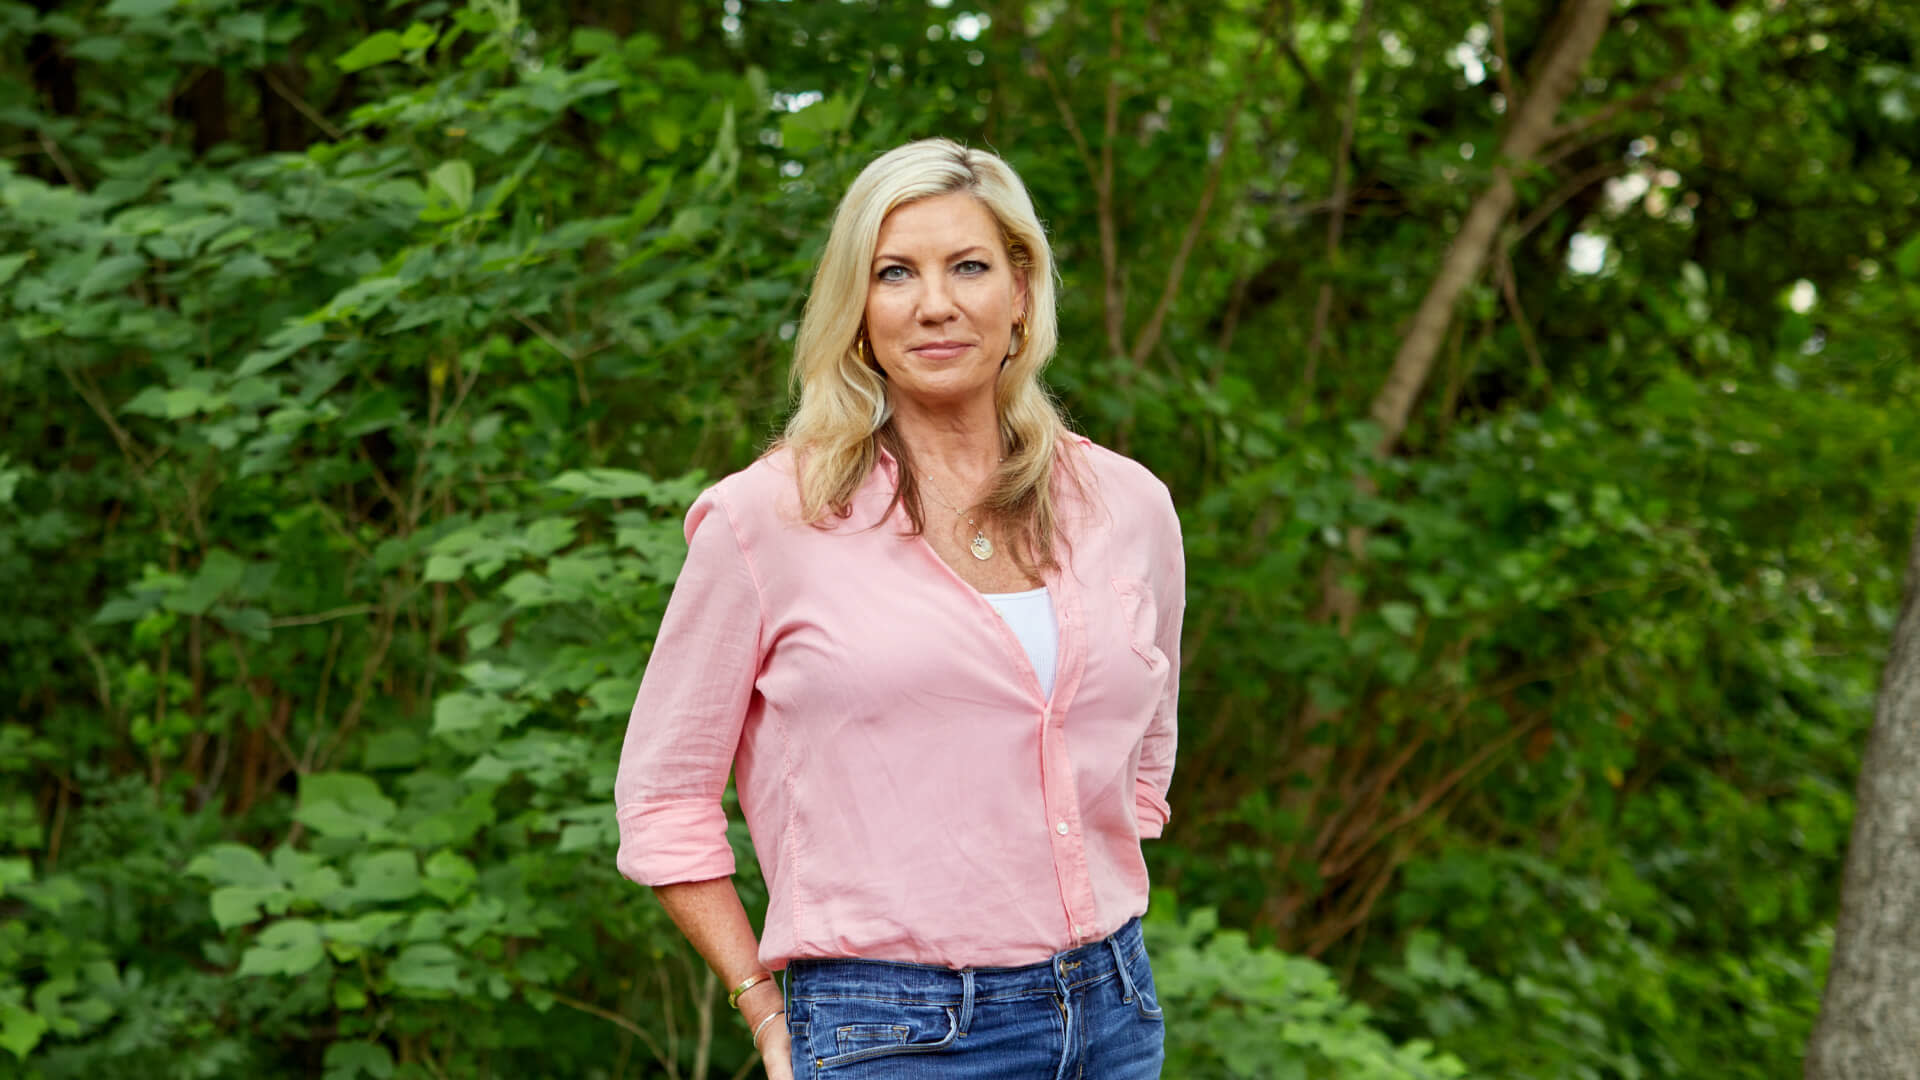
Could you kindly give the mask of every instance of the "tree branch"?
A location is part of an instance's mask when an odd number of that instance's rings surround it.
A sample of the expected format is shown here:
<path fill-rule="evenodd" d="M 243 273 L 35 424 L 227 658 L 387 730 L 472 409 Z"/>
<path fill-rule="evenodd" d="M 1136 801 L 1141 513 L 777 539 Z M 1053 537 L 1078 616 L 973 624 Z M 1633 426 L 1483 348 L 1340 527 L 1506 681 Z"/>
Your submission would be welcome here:
<path fill-rule="evenodd" d="M 1221 149 L 1210 164 L 1200 197 L 1173 258 L 1162 292 L 1147 323 L 1134 343 L 1130 358 L 1135 368 L 1139 368 L 1157 345 L 1166 319 L 1183 278 L 1186 265 L 1210 210 L 1231 147 L 1238 118 L 1256 82 L 1248 76 L 1230 106 L 1222 126 Z M 1255 51 L 1248 64 L 1249 73 L 1257 69 L 1272 39 L 1283 5 L 1276 0 L 1269 6 Z M 1116 28 L 1119 15 L 1116 8 Z"/>
<path fill-rule="evenodd" d="M 1102 271 L 1104 323 L 1110 355 L 1124 355 L 1124 300 L 1119 280 L 1117 241 L 1111 188 L 1106 178 L 1110 171 L 1103 172 L 1073 111 L 1070 103 L 1044 58 L 1036 56 L 1031 66 L 1047 85 L 1065 126 L 1079 153 L 1095 192 L 1097 221 Z"/>
<path fill-rule="evenodd" d="M 280 96 L 317 127 L 332 139 L 338 141 L 344 137 L 343 133 L 296 93 L 289 88 L 269 69 L 263 69 L 262 73 L 269 86 Z"/>
<path fill-rule="evenodd" d="M 1326 256 L 1329 273 L 1337 272 L 1340 246 L 1350 194 L 1350 159 L 1355 135 L 1361 71 L 1372 11 L 1372 0 L 1363 0 L 1351 43 L 1346 95 L 1342 105 L 1341 134 L 1334 162 L 1335 167 L 1326 242 Z M 1323 280 L 1316 301 L 1314 320 L 1307 347 L 1300 402 L 1295 415 L 1296 423 L 1312 397 L 1317 374 L 1318 355 L 1326 333 L 1334 297 L 1332 280 Z"/>
<path fill-rule="evenodd" d="M 1507 105 L 1506 115 L 1516 115 L 1521 105 L 1511 73 L 1511 62 L 1505 34 L 1503 0 L 1493 0 L 1490 13 L 1490 23 L 1495 50 L 1499 65 L 1497 73 L 1499 86 Z"/>
<path fill-rule="evenodd" d="M 1116 5 L 1111 14 L 1108 80 L 1105 91 L 1104 135 L 1100 153 L 1100 171 L 1097 184 L 1101 205 L 1099 223 L 1105 281 L 1105 308 L 1108 337 L 1113 356 L 1123 355 L 1125 350 L 1124 314 L 1125 310 L 1124 288 L 1120 279 L 1113 188 L 1113 148 L 1117 133 L 1119 97 L 1119 67 L 1122 56 L 1122 9 Z"/>
<path fill-rule="evenodd" d="M 1684 69 L 1629 97 L 1617 99 L 1586 115 L 1554 128 L 1547 136 L 1548 143 L 1557 143 L 1611 120 L 1624 112 L 1640 109 L 1684 84 L 1690 72 Z"/>
<path fill-rule="evenodd" d="M 1604 32 L 1611 12 L 1611 0 L 1569 0 L 1563 9 L 1564 29 L 1542 64 L 1534 86 L 1503 139 L 1490 186 L 1474 202 L 1395 355 L 1391 371 L 1369 411 L 1382 431 L 1375 452 L 1383 458 L 1391 453 L 1405 429 L 1412 407 L 1429 375 L 1458 298 L 1483 269 L 1497 229 L 1516 199 L 1511 171 L 1532 160 L 1547 141 L 1556 115 Z"/>
<path fill-rule="evenodd" d="M 1517 243 L 1544 222 L 1566 202 L 1593 184 L 1626 173 L 1627 167 L 1620 162 L 1608 161 L 1584 170 L 1543 201 L 1521 221 L 1508 240 L 1509 244 Z"/>
<path fill-rule="evenodd" d="M 1535 341 L 1533 333 L 1519 298 L 1507 245 L 1503 244 L 1497 247 L 1496 255 L 1498 262 L 1497 274 L 1512 316 L 1531 365 L 1547 387 L 1551 388 L 1551 379 Z"/>

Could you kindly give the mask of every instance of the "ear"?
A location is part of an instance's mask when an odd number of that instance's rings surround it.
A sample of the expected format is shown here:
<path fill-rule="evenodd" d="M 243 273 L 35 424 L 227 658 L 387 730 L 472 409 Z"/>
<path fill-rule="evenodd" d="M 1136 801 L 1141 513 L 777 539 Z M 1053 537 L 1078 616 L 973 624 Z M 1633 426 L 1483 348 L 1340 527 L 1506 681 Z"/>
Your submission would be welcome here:
<path fill-rule="evenodd" d="M 1028 296 L 1028 270 L 1023 267 L 1014 267 L 1014 274 L 1015 291 L 1014 296 L 1014 321 L 1023 322 L 1027 319 Z"/>

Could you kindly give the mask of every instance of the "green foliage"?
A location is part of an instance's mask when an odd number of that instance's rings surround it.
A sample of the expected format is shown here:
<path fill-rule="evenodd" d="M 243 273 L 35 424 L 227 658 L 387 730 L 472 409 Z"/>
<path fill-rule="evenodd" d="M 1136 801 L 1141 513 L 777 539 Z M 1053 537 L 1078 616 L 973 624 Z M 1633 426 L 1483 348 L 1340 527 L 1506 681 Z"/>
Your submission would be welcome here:
<path fill-rule="evenodd" d="M 0 690 L 0 1049 L 30 1078 L 680 1076 L 749 1066 L 750 1041 L 657 905 L 612 870 L 611 776 L 624 721 L 681 556 L 680 515 L 706 482 L 744 464 L 778 426 L 789 344 L 834 200 L 874 151 L 935 132 L 997 147 L 1028 179 L 1062 266 L 1062 350 L 1047 376 L 1080 427 L 1165 476 L 1181 508 L 1191 574 L 1180 763 L 1151 924 L 1174 1076 L 1791 1076 L 1820 993 L 1855 770 L 1920 482 L 1913 333 L 1920 302 L 1913 28 L 1867 3 L 1628 5 L 1565 106 L 1551 161 L 1522 163 L 1494 267 L 1464 294 L 1396 452 L 1382 457 L 1373 405 L 1418 300 L 1479 191 L 1554 8 L 1464 3 L 1379 5 L 1354 49 L 1359 3 L 1284 6 L 1225 4 L 822 4 L 352 7 L 115 0 L 83 11 L 0 2 L 0 590 Z M 1340 247 L 1326 245 L 1350 73 L 1358 90 Z M 744 828 L 734 826 L 748 910 L 765 906 Z M 1599 265 L 1575 270 L 1568 253 L 1604 241 Z"/>
<path fill-rule="evenodd" d="M 1158 895 L 1146 926 L 1160 1004 L 1166 1013 L 1169 1035 L 1167 1074 L 1201 1080 L 1236 1078 L 1391 1080 L 1436 1080 L 1467 1075 L 1464 1066 L 1452 1055 L 1436 1053 L 1424 1039 L 1398 1047 L 1371 1026 L 1369 1010 L 1346 999 L 1333 972 L 1310 960 L 1251 944 L 1243 931 L 1219 928 L 1216 913 L 1205 907 L 1179 917 L 1171 894 Z"/>

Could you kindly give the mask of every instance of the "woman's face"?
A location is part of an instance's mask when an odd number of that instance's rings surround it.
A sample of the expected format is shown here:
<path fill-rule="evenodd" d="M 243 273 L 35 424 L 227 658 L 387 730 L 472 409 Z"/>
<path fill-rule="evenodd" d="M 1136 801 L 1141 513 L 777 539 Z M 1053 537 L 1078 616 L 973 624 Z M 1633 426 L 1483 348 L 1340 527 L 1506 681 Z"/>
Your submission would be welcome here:
<path fill-rule="evenodd" d="M 990 210 L 968 193 L 956 192 L 903 205 L 890 212 L 881 227 L 866 294 L 866 327 L 873 355 L 888 378 L 890 391 L 920 405 L 942 407 L 990 396 L 1009 347 L 1012 323 L 1025 316 L 1026 275 L 1011 265 L 999 225 Z"/>

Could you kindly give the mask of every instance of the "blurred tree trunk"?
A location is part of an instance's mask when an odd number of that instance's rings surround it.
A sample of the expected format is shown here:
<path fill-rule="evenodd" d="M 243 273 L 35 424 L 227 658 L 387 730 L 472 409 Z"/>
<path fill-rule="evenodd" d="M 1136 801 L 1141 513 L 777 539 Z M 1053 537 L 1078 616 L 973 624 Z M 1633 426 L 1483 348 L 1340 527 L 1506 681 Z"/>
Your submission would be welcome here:
<path fill-rule="evenodd" d="M 1907 1080 L 1920 1075 L 1920 922 L 1920 527 L 1918 523 L 1906 578 L 1906 600 L 1895 628 L 1874 724 L 1862 763 L 1832 956 L 1820 1015 L 1809 1044 L 1805 1070 L 1806 1080 Z"/>

